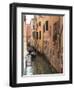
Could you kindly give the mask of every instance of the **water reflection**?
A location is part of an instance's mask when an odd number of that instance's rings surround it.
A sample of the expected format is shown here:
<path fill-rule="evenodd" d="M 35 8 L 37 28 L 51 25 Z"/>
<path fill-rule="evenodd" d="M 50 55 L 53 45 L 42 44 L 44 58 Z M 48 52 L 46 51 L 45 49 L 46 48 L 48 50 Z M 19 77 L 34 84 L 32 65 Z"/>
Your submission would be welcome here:
<path fill-rule="evenodd" d="M 28 75 L 32 75 L 33 73 L 32 63 L 31 58 L 32 58 L 31 54 L 27 54 L 25 58 L 26 62 L 25 63 L 26 68 L 25 66 L 25 74 Z"/>
<path fill-rule="evenodd" d="M 55 69 L 50 65 L 46 59 L 46 58 L 43 57 L 45 56 L 38 54 L 40 53 L 35 53 L 34 51 L 34 55 L 32 52 L 32 54 L 30 53 L 26 55 L 25 60 L 26 60 L 24 66 L 25 64 L 25 70 L 24 68 L 25 74 L 26 75 L 31 75 L 44 74 L 50 74 L 57 73 Z"/>

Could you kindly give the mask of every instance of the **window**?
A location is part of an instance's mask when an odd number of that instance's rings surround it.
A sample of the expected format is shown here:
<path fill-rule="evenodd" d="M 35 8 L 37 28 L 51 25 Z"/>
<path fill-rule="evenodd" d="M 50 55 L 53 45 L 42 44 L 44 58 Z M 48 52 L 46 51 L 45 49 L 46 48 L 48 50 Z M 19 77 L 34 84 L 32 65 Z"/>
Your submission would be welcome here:
<path fill-rule="evenodd" d="M 36 39 L 38 39 L 38 32 L 36 32 Z"/>
<path fill-rule="evenodd" d="M 33 30 L 35 30 L 35 25 L 33 25 Z"/>
<path fill-rule="evenodd" d="M 57 36 L 59 32 L 59 29 L 60 25 L 58 21 L 53 25 L 53 33 L 54 31 L 53 36 L 53 41 L 57 40 Z"/>
<path fill-rule="evenodd" d="M 39 22 L 39 26 L 41 26 L 41 22 Z"/>
<path fill-rule="evenodd" d="M 43 32 L 45 32 L 45 23 L 43 26 Z"/>
<path fill-rule="evenodd" d="M 46 31 L 48 31 L 48 21 L 46 21 Z"/>
<path fill-rule="evenodd" d="M 41 30 L 39 33 L 39 39 L 41 39 Z"/>
<path fill-rule="evenodd" d="M 51 25 L 50 27 L 49 34 L 51 38 Z"/>
<path fill-rule="evenodd" d="M 26 21 L 26 16 L 24 16 L 24 21 Z"/>
<path fill-rule="evenodd" d="M 53 41 L 57 40 L 57 32 L 58 31 L 54 30 L 53 39 Z"/>
<path fill-rule="evenodd" d="M 37 32 L 35 31 L 33 32 L 32 33 L 33 39 L 37 39 Z"/>
<path fill-rule="evenodd" d="M 36 24 L 36 30 L 38 28 L 38 24 Z"/>

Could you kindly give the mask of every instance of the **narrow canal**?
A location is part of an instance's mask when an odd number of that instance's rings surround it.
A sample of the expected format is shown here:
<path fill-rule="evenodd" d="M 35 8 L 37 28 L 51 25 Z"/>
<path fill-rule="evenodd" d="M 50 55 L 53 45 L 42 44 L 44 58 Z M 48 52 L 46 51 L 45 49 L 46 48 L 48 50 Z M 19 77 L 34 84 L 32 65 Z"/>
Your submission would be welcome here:
<path fill-rule="evenodd" d="M 34 74 L 49 74 L 56 73 L 56 72 L 53 67 L 49 64 L 48 60 L 46 60 L 46 59 L 42 54 L 41 56 L 38 52 L 37 55 L 35 58 L 31 58 L 34 59 L 32 61 L 33 73 Z"/>
<path fill-rule="evenodd" d="M 31 60 L 28 61 L 28 65 L 26 67 L 26 73 L 24 74 L 28 75 L 32 75 L 45 74 L 52 74 L 57 73 L 55 69 L 50 65 L 48 61 L 44 56 L 39 54 L 40 53 L 36 53 L 36 56 L 35 57 L 31 57 Z"/>

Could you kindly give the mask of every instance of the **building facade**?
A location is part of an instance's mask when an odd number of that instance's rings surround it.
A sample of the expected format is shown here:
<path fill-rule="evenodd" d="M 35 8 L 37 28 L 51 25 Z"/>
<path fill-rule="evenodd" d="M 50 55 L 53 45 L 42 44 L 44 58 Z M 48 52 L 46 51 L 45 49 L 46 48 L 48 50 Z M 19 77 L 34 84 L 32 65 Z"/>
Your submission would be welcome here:
<path fill-rule="evenodd" d="M 30 47 L 32 43 L 32 39 L 30 38 L 32 38 L 32 34 L 31 25 L 30 24 L 26 24 L 26 36 L 27 48 L 27 50 L 29 46 Z"/>

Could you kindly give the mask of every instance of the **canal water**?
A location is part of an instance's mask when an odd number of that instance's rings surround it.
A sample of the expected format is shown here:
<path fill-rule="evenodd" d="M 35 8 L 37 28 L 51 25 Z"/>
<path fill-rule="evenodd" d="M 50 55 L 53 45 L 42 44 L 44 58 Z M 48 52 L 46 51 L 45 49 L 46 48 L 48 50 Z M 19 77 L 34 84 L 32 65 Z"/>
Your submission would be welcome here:
<path fill-rule="evenodd" d="M 42 55 L 41 55 L 38 53 L 37 52 L 35 57 L 31 57 L 31 60 L 29 60 L 28 65 L 26 67 L 26 73 L 24 74 L 28 75 L 32 75 L 43 74 L 52 74 L 57 73 L 55 69 L 51 66 L 47 59 Z"/>

